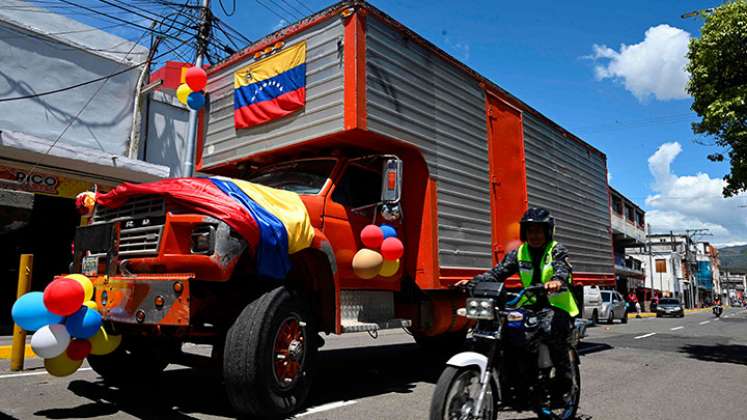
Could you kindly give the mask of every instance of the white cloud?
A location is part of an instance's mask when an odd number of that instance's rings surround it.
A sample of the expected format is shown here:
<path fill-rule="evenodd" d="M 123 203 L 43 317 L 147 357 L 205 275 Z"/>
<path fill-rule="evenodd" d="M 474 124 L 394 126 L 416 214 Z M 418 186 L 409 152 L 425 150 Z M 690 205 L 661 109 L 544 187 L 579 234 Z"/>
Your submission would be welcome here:
<path fill-rule="evenodd" d="M 703 238 L 715 244 L 747 243 L 747 209 L 739 207 L 745 203 L 746 194 L 730 198 L 724 198 L 721 193 L 725 183 L 722 179 L 712 178 L 707 174 L 701 173 L 680 176 L 674 173 L 671 168 L 672 163 L 682 151 L 682 146 L 676 142 L 662 144 L 648 159 L 648 166 L 653 179 L 651 187 L 654 193 L 646 198 L 646 204 L 650 209 L 647 213 L 647 218 L 654 232 L 682 231 L 689 229 L 706 228 L 714 236 Z"/>
<path fill-rule="evenodd" d="M 604 45 L 593 45 L 592 59 L 606 62 L 595 66 L 595 75 L 598 81 L 609 78 L 623 83 L 626 89 L 632 93 L 641 102 L 653 94 L 657 100 L 683 99 L 688 97 L 685 88 L 690 76 L 686 71 L 687 60 L 686 56 L 690 37 L 689 32 L 664 24 L 647 29 L 643 42 L 632 45 L 621 44 L 619 52 Z"/>
<path fill-rule="evenodd" d="M 608 184 L 610 183 L 613 177 L 612 178 L 612 173 L 608 170 L 607 174 L 607 178 Z"/>
<path fill-rule="evenodd" d="M 285 19 L 281 19 L 273 26 L 272 30 L 275 31 L 279 30 L 287 26 L 288 24 L 288 23 Z"/>

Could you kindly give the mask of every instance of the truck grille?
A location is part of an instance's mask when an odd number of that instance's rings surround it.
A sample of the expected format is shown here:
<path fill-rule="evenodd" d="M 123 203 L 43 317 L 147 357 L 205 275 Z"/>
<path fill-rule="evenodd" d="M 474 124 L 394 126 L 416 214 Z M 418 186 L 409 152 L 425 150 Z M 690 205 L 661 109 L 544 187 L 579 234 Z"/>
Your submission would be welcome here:
<path fill-rule="evenodd" d="M 165 206 L 164 198 L 152 197 L 142 197 L 129 200 L 119 208 L 109 208 L 97 205 L 93 218 L 93 223 L 120 222 L 119 256 L 136 257 L 157 255 L 164 224 Z"/>

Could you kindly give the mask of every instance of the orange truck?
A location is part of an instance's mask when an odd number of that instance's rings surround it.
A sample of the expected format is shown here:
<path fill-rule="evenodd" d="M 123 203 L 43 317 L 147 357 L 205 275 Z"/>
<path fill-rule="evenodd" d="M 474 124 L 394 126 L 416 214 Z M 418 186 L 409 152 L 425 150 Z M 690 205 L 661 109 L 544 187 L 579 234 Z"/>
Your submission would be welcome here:
<path fill-rule="evenodd" d="M 468 326 L 456 313 L 464 298 L 451 285 L 485 271 L 519 243 L 518 219 L 529 205 L 549 208 L 557 221 L 557 238 L 569 248 L 576 285 L 615 285 L 605 155 L 370 4 L 341 2 L 268 36 L 208 70 L 207 105 L 201 114 L 196 162 L 200 173 L 233 178 L 296 192 L 306 209 L 315 236 L 310 246 L 289 256 L 291 268 L 283 280 L 260 277 L 255 252 L 246 237 L 215 213 L 202 213 L 198 204 L 187 208 L 163 194 L 135 193 L 117 204 L 97 205 L 92 221 L 76 233 L 74 268 L 94 280 L 96 300 L 110 332 L 124 335 L 121 348 L 108 356 L 89 356 L 90 365 L 107 380 L 156 375 L 177 356 L 183 342 L 212 344 L 214 358 L 220 363 L 229 400 L 239 414 L 286 415 L 302 406 L 311 385 L 316 352 L 323 343 L 322 334 L 342 334 L 405 327 L 425 348 L 448 349 L 462 343 Z M 236 128 L 235 73 L 301 42 L 306 44 L 303 107 L 288 115 L 245 128 Z M 364 246 L 359 235 L 366 225 L 386 223 L 395 228 L 405 248 L 395 275 L 361 278 L 353 268 L 353 258 Z"/>

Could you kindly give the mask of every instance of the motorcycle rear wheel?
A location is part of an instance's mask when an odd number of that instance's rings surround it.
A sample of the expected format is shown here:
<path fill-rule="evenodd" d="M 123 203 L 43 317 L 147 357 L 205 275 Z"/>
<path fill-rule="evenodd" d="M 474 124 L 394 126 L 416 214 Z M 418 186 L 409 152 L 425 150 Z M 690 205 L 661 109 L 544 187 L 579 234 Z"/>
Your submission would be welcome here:
<path fill-rule="evenodd" d="M 471 419 L 496 420 L 497 387 L 492 376 L 490 388 L 484 398 L 482 412 L 477 416 L 472 413 L 480 392 L 480 369 L 476 366 L 459 367 L 447 366 L 438 380 L 431 403 L 430 420 L 464 420 Z"/>

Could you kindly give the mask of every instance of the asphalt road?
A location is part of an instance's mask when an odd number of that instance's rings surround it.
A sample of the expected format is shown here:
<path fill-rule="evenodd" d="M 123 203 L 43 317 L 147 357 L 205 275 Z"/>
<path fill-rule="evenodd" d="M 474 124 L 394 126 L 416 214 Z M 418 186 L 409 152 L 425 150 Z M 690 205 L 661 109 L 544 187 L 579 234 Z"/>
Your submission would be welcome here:
<path fill-rule="evenodd" d="M 628 324 L 601 325 L 590 329 L 583 348 L 580 418 L 605 420 L 660 419 L 726 419 L 747 418 L 747 315 L 743 309 L 728 309 L 718 321 L 708 312 L 689 314 L 683 319 L 632 318 Z M 160 380 L 145 380 L 133 389 L 118 389 L 104 385 L 93 371 L 84 369 L 69 378 L 53 378 L 45 373 L 37 358 L 26 362 L 31 369 L 19 374 L 9 373 L 7 360 L 0 360 L 0 418 L 38 419 L 105 418 L 148 418 L 207 419 L 232 417 L 220 380 L 211 370 L 171 365 Z M 375 340 L 365 334 L 330 337 L 321 353 L 320 370 L 307 409 L 296 416 L 307 419 L 426 419 L 435 382 L 443 367 L 442 363 L 426 357 L 406 334 L 398 331 L 385 331 Z M 205 354 L 210 350 L 205 347 L 189 347 L 189 351 Z M 532 418 L 517 413 L 516 418 Z"/>

